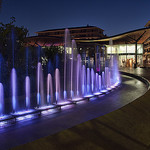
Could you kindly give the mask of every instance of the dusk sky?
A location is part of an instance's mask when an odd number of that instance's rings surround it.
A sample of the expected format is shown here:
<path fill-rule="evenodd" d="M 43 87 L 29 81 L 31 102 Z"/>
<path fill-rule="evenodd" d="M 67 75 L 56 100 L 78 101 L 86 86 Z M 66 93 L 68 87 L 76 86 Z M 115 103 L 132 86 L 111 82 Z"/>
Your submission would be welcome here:
<path fill-rule="evenodd" d="M 78 0 L 52 0 L 54 1 L 48 0 L 3 0 L 3 2 L 0 14 L 0 21 L 6 23 L 7 23 L 11 20 L 9 18 L 12 16 L 16 17 L 16 25 L 20 26 L 24 26 L 28 28 L 30 37 L 31 36 L 36 34 L 34 32 L 43 30 L 72 27 L 85 26 L 88 24 L 99 27 L 103 29 L 105 34 L 109 35 L 108 36 L 117 34 L 144 27 L 144 26 L 150 18 L 150 0 L 119 0 Z"/>

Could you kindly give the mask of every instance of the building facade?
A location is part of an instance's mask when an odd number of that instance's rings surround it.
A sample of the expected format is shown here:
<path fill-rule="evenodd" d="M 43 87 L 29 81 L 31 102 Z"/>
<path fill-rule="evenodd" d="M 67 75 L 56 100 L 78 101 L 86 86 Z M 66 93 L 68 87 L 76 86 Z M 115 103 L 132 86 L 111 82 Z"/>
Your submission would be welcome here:
<path fill-rule="evenodd" d="M 118 55 L 119 65 L 121 67 L 134 67 L 135 61 L 135 53 L 136 47 L 135 49 L 135 44 L 119 44 L 115 45 L 106 45 L 107 49 L 107 53 L 108 57 L 111 55 L 116 54 Z M 137 67 L 143 66 L 143 44 L 137 44 Z"/>
<path fill-rule="evenodd" d="M 150 67 L 150 36 L 149 39 L 148 37 L 144 43 L 144 49 L 143 60 L 144 66 L 149 67 Z M 150 26 L 150 22 L 149 20 L 145 26 L 147 28 L 149 28 Z"/>
<path fill-rule="evenodd" d="M 56 29 L 40 31 L 36 32 L 37 36 L 28 37 L 27 40 L 29 45 L 39 46 L 37 45 L 44 46 L 57 45 L 57 46 L 61 45 L 65 45 L 64 44 L 65 28 L 61 28 L 63 29 Z M 78 27 L 68 28 L 70 32 L 70 35 L 71 39 L 77 40 L 80 39 L 91 39 L 91 40 L 104 38 L 106 37 L 103 33 L 104 30 L 95 26 L 91 26 L 87 25 L 87 26 Z"/>
<path fill-rule="evenodd" d="M 141 67 L 150 65 L 150 21 L 149 21 L 144 28 L 139 29 L 127 32 L 117 35 L 109 37 L 105 36 L 103 32 L 104 30 L 100 28 L 93 26 L 89 26 L 89 25 L 81 27 L 77 27 L 69 28 L 70 34 L 71 39 L 72 39 L 76 40 L 78 51 L 82 56 L 82 58 L 85 62 L 86 64 L 90 62 L 95 62 L 95 64 L 96 68 L 97 68 L 96 64 L 98 60 L 98 59 L 103 60 L 103 62 L 112 55 L 117 54 L 119 59 L 119 66 L 122 67 Z M 52 46 L 50 45 L 60 46 L 64 49 L 64 44 L 65 28 L 61 29 L 57 29 L 47 30 L 36 32 L 37 36 L 29 37 L 27 38 L 28 44 L 28 45 L 45 47 L 46 46 Z"/>

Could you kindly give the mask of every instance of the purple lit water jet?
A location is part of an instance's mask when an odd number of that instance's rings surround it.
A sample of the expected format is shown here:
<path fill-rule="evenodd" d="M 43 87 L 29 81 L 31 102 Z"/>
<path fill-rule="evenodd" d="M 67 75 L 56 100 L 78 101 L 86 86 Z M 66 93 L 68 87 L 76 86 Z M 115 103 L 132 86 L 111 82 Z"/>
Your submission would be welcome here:
<path fill-rule="evenodd" d="M 0 83 L 0 115 L 1 117 L 4 113 L 4 90 L 3 85 L 4 84 Z"/>
<path fill-rule="evenodd" d="M 91 70 L 91 88 L 93 93 L 94 91 L 94 78 L 95 80 L 94 75 L 94 71 L 92 67 Z"/>
<path fill-rule="evenodd" d="M 99 75 L 99 91 L 101 91 L 101 75 Z"/>
<path fill-rule="evenodd" d="M 110 70 L 111 77 L 111 81 L 110 79 L 111 86 L 115 85 L 116 83 L 120 83 L 121 81 L 119 72 L 118 67 L 118 60 L 117 55 L 112 55 L 110 59 L 110 64 L 111 72 Z"/>
<path fill-rule="evenodd" d="M 15 68 L 13 68 L 11 72 L 11 82 L 12 96 L 12 104 L 13 112 L 17 111 L 16 110 L 17 98 L 17 77 Z"/>
<path fill-rule="evenodd" d="M 105 87 L 105 74 L 103 70 L 102 75 L 102 88 L 104 91 Z"/>
<path fill-rule="evenodd" d="M 37 66 L 37 101 L 38 107 L 45 105 L 44 104 L 44 90 L 43 79 L 43 75 L 42 66 L 40 62 L 39 62 Z"/>
<path fill-rule="evenodd" d="M 84 96 L 86 93 L 86 70 L 84 69 L 86 69 L 84 64 L 82 67 L 82 95 Z"/>
<path fill-rule="evenodd" d="M 67 68 L 71 68 L 67 66 L 71 64 L 68 64 L 67 60 L 68 58 L 68 54 L 70 54 L 71 44 L 71 42 L 70 33 L 68 29 L 65 29 L 65 38 L 64 53 L 64 99 L 68 98 L 67 97 L 67 89 L 66 84 L 68 87 L 67 83 L 67 79 L 66 81 L 67 77 L 68 79 Z"/>
<path fill-rule="evenodd" d="M 91 69 L 87 68 L 87 94 L 90 94 L 91 90 L 90 92 L 90 86 L 91 88 L 90 83 L 90 70 Z"/>
<path fill-rule="evenodd" d="M 59 70 L 60 69 L 56 68 L 55 73 L 55 89 L 56 87 L 55 92 L 56 103 L 58 103 L 60 99 L 60 75 Z"/>
<path fill-rule="evenodd" d="M 59 60 L 58 62 L 56 58 L 56 66 L 55 75 L 53 75 L 53 68 L 52 66 L 48 68 L 49 70 L 47 76 L 47 88 L 44 80 L 44 76 L 41 62 L 46 65 L 47 59 L 48 58 L 40 57 L 40 51 L 42 55 L 42 50 L 40 46 L 38 48 L 38 53 L 37 76 L 37 106 L 40 111 L 46 110 L 54 108 L 59 107 L 59 105 L 66 105 L 75 104 L 75 101 L 88 100 L 95 95 L 99 96 L 101 93 L 105 93 L 113 87 L 117 87 L 120 82 L 120 78 L 117 63 L 117 56 L 111 56 L 110 61 L 106 58 L 102 66 L 100 59 L 100 53 L 95 62 L 86 55 L 85 56 L 77 54 L 77 48 L 75 40 L 72 40 L 72 46 L 70 36 L 68 28 L 65 30 L 64 61 L 64 66 L 59 65 Z M 14 46 L 12 41 L 13 57 L 13 68 L 11 72 L 11 83 L 12 103 L 13 115 L 23 115 L 30 112 L 30 97 L 31 99 L 30 90 L 35 93 L 34 89 L 30 88 L 30 78 L 32 83 L 35 79 L 29 77 L 28 72 L 28 49 L 26 52 L 26 67 L 25 90 L 25 98 L 26 110 L 18 112 L 18 108 L 17 95 L 17 78 L 16 71 L 14 67 Z M 0 70 L 0 116 L 2 116 L 4 111 L 4 88 L 1 79 L 1 67 Z M 81 56 L 85 58 L 85 62 L 82 66 L 82 60 Z M 44 88 L 48 90 L 44 94 Z M 20 97 L 21 95 L 22 89 L 20 89 Z M 23 103 L 18 103 L 22 106 Z M 64 67 L 64 71 L 62 68 Z M 31 104 L 35 105 L 34 103 Z M 54 76 L 54 78 L 51 77 Z"/>
<path fill-rule="evenodd" d="M 49 104 L 53 104 L 54 100 L 53 102 L 53 91 L 52 78 L 51 74 L 49 73 L 47 77 L 47 103 Z"/>
<path fill-rule="evenodd" d="M 77 74 L 76 78 L 77 84 L 77 95 L 78 97 L 81 93 L 80 88 L 81 85 L 80 84 L 81 80 L 80 82 L 81 77 L 80 72 L 81 74 L 81 57 L 78 53 L 77 58 Z"/>
<path fill-rule="evenodd" d="M 97 72 L 95 75 L 95 92 L 99 92 L 99 77 Z"/>
<path fill-rule="evenodd" d="M 25 82 L 26 96 L 26 109 L 28 110 L 30 107 L 30 80 L 29 76 L 26 76 Z"/>

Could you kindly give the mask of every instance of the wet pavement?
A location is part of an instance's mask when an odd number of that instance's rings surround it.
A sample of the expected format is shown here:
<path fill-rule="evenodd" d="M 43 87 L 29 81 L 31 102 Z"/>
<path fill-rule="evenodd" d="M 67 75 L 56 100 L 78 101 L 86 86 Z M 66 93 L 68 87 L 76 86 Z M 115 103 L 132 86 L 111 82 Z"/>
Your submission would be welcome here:
<path fill-rule="evenodd" d="M 65 129 L 70 128 L 76 125 L 84 122 L 98 117 L 113 111 L 124 106 L 125 105 L 131 102 L 142 95 L 147 91 L 146 85 L 140 81 L 131 77 L 123 76 L 122 81 L 122 85 L 117 89 L 112 92 L 105 95 L 96 99 L 94 99 L 89 102 L 85 101 L 84 103 L 76 104 L 78 105 L 73 105 L 72 108 L 65 109 L 65 108 L 61 111 L 57 113 L 49 115 L 46 115 L 40 118 L 34 120 L 22 122 L 4 129 L 0 129 L 0 148 L 4 150 L 19 145 L 24 144 L 31 141 L 56 133 Z"/>
<path fill-rule="evenodd" d="M 138 68 L 140 67 L 136 68 L 132 68 L 127 67 L 123 68 L 119 68 L 120 71 L 128 72 L 129 73 L 144 77 L 145 78 L 149 80 L 150 82 L 150 68 Z"/>

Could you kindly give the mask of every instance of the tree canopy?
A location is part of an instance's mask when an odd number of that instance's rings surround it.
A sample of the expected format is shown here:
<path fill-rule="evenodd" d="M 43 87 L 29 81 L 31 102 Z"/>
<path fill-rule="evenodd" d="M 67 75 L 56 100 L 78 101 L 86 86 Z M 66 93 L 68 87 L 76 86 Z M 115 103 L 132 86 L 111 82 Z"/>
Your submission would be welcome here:
<path fill-rule="evenodd" d="M 15 17 L 11 17 L 10 20 L 10 22 L 5 24 L 1 22 L 0 23 L 0 52 L 4 57 L 9 53 L 11 52 L 9 52 L 8 52 L 8 48 L 12 47 L 12 34 L 15 34 L 13 35 L 14 41 L 15 49 L 21 49 L 23 46 L 25 42 L 25 39 L 28 33 L 28 29 L 23 26 L 19 27 L 15 25 L 16 19 Z M 9 50 L 10 51 L 10 48 Z"/>

